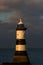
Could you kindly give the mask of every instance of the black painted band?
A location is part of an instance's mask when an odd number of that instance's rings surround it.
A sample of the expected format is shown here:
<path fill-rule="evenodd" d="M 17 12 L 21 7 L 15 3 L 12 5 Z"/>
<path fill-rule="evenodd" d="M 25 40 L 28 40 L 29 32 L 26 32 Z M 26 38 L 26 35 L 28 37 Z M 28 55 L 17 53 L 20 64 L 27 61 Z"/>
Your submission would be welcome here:
<path fill-rule="evenodd" d="M 17 56 L 26 56 L 27 55 L 26 51 L 16 51 L 15 54 Z"/>
<path fill-rule="evenodd" d="M 24 27 L 24 24 L 21 24 L 17 25 L 16 31 L 17 30 L 24 30 L 28 29 Z"/>
<path fill-rule="evenodd" d="M 24 39 L 20 39 L 16 40 L 16 45 L 21 44 L 22 45 L 26 44 L 26 40 Z"/>

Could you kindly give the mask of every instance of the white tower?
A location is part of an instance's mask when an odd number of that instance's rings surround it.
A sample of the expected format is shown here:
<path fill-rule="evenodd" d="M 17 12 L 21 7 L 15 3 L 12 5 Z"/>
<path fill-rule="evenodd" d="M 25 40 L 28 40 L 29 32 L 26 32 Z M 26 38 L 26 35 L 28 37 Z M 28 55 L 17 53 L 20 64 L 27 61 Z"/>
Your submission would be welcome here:
<path fill-rule="evenodd" d="M 30 65 L 30 63 L 29 59 L 27 55 L 26 49 L 26 45 L 25 36 L 25 32 L 27 28 L 25 28 L 23 23 L 22 20 L 21 18 L 17 25 L 16 32 L 16 51 L 14 56 L 13 57 L 13 63 L 29 63 L 29 65 Z"/>

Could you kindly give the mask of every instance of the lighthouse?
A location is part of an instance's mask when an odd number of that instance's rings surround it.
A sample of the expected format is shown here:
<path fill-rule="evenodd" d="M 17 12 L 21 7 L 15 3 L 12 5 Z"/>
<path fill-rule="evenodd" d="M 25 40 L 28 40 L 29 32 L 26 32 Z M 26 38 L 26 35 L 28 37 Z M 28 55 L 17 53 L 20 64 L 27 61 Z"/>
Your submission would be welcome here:
<path fill-rule="evenodd" d="M 25 28 L 24 24 L 22 20 L 23 19 L 20 19 L 17 25 L 16 30 L 16 46 L 15 50 L 16 50 L 14 55 L 13 58 L 13 63 L 19 64 L 23 63 L 27 65 L 27 64 L 30 65 L 31 65 L 30 62 L 29 58 L 27 54 L 26 47 L 26 43 L 25 36 L 25 32 L 27 28 Z"/>

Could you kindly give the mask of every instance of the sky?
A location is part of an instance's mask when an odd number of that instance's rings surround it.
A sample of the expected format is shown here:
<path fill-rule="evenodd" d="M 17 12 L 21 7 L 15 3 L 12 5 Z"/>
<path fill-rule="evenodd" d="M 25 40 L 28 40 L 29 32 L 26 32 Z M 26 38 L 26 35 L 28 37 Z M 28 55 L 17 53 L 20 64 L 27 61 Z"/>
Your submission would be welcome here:
<path fill-rule="evenodd" d="M 29 47 L 34 48 L 43 48 L 43 0 L 0 0 L 0 48 L 14 48 L 16 43 L 15 34 L 17 24 L 20 18 L 23 18 L 24 23 L 27 28 L 26 35 L 26 44 L 27 48 L 31 48 Z"/>

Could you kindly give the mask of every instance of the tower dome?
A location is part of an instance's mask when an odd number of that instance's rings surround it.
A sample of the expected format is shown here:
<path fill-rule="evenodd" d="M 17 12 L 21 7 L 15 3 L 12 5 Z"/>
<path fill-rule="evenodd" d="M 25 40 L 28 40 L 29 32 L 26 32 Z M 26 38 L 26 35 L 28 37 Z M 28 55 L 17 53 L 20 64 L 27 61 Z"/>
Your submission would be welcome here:
<path fill-rule="evenodd" d="M 21 18 L 20 21 L 19 20 L 18 25 L 23 24 L 23 22 Z"/>

